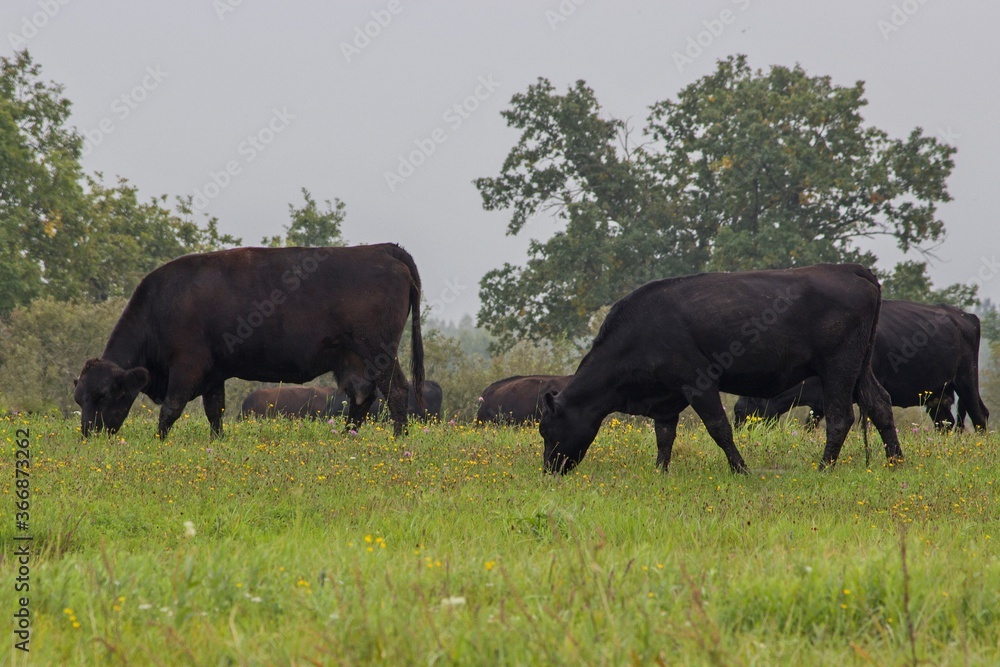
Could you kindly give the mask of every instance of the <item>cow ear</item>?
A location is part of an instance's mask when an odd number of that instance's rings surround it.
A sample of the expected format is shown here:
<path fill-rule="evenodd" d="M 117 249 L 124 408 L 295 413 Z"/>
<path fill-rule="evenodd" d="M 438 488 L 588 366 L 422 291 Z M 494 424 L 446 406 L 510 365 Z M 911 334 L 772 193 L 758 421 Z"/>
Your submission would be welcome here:
<path fill-rule="evenodd" d="M 543 405 L 546 412 L 554 414 L 556 411 L 556 405 L 554 400 L 556 392 L 548 391 L 543 396 Z"/>
<path fill-rule="evenodd" d="M 78 385 L 79 379 L 79 377 L 78 377 L 73 380 L 73 384 L 74 388 Z"/>
<path fill-rule="evenodd" d="M 148 370 L 141 367 L 136 367 L 125 372 L 123 385 L 125 389 L 131 393 L 136 393 L 142 390 L 148 384 L 150 377 Z"/>

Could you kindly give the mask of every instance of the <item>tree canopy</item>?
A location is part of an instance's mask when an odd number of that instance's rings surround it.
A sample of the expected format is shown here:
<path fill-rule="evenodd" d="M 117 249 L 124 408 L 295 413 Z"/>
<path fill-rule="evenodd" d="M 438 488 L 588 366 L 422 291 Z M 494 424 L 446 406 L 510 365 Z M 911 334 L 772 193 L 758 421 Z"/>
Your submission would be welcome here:
<path fill-rule="evenodd" d="M 203 226 L 194 221 L 190 201 L 180 199 L 172 210 L 165 196 L 141 202 L 135 187 L 122 178 L 113 186 L 104 185 L 101 174 L 85 175 L 80 162 L 84 139 L 67 122 L 72 104 L 62 96 L 62 86 L 41 80 L 40 69 L 25 51 L 0 60 L 0 241 L 0 315 L 41 295 L 61 300 L 103 301 L 115 296 L 128 296 L 141 277 L 157 266 L 180 255 L 240 244 L 240 239 L 219 233 L 216 219 L 208 218 Z"/>
<path fill-rule="evenodd" d="M 592 313 L 650 279 L 708 270 L 780 268 L 824 262 L 859 262 L 873 267 L 878 258 L 858 245 L 858 239 L 891 236 L 902 251 L 925 251 L 944 238 L 944 225 L 937 215 L 937 204 L 950 200 L 946 182 L 952 170 L 955 149 L 915 128 L 906 139 L 895 139 L 863 122 L 864 83 L 838 87 L 828 77 L 808 75 L 801 67 L 772 66 L 767 72 L 751 70 L 744 55 L 720 60 L 715 71 L 681 90 L 676 99 L 653 103 L 638 144 L 627 121 L 604 116 L 593 90 L 580 80 L 562 95 L 544 78 L 514 96 L 502 117 L 522 135 L 505 159 L 499 175 L 475 180 L 486 210 L 510 210 L 509 234 L 519 234 L 530 217 L 551 214 L 560 224 L 550 240 L 531 240 L 526 266 L 506 265 L 488 272 L 481 282 L 480 325 L 489 328 L 503 348 L 519 339 L 578 338 L 585 333 Z M 903 266 L 896 282 L 908 295 L 935 298 L 928 280 L 923 294 L 913 294 L 927 264 L 912 262 Z M 974 288 L 955 286 L 939 292 L 968 304 L 974 298 Z"/>
<path fill-rule="evenodd" d="M 306 188 L 301 189 L 305 202 L 299 209 L 289 203 L 289 212 L 291 223 L 285 227 L 285 239 L 278 236 L 266 237 L 262 240 L 262 244 L 274 247 L 287 246 L 344 246 L 345 242 L 341 234 L 341 227 L 346 215 L 344 202 L 335 198 L 334 202 L 326 200 L 324 209 L 320 209 L 317 203 Z"/>
<path fill-rule="evenodd" d="M 103 302 L 113 297 L 128 297 L 143 276 L 161 264 L 184 254 L 216 250 L 242 244 L 241 239 L 220 232 L 215 217 L 196 222 L 191 197 L 179 198 L 171 208 L 165 195 L 141 201 L 137 188 L 121 177 L 109 187 L 101 174 L 86 174 L 81 165 L 83 137 L 67 124 L 71 107 L 60 85 L 42 80 L 40 68 L 26 51 L 0 59 L 0 242 L 0 317 L 41 296 L 61 301 Z M 264 245 L 315 246 L 345 245 L 340 233 L 346 206 L 338 199 L 320 206 L 303 187 L 304 204 L 299 207 L 289 204 L 290 224 L 284 227 L 285 235 L 262 239 Z"/>
<path fill-rule="evenodd" d="M 28 52 L 21 52 L 10 58 L 0 58 L 0 242 L 0 312 L 8 312 L 16 305 L 28 302 L 42 291 L 44 284 L 45 260 L 45 250 L 63 227 L 65 219 L 73 215 L 82 204 L 81 171 L 79 161 L 83 141 L 72 129 L 65 126 L 70 110 L 70 102 L 61 96 L 62 87 L 39 80 L 40 67 L 32 63 Z"/>

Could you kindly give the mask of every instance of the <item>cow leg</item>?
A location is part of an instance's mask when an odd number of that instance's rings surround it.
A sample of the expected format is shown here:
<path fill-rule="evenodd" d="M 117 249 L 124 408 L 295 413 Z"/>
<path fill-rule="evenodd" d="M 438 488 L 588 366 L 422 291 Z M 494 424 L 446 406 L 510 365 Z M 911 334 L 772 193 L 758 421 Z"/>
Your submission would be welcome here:
<path fill-rule="evenodd" d="M 172 368 L 169 375 L 166 396 L 160 410 L 158 432 L 160 439 L 164 439 L 172 426 L 181 415 L 188 402 L 196 395 L 194 389 L 202 379 L 199 371 L 180 368 Z"/>
<path fill-rule="evenodd" d="M 379 389 L 386 398 L 386 402 L 393 422 L 394 433 L 397 437 L 401 435 L 407 423 L 407 413 L 409 386 L 397 359 L 394 359 L 390 372 L 384 373 L 376 380 Z"/>
<path fill-rule="evenodd" d="M 187 403 L 187 401 L 174 396 L 168 395 L 161 407 L 159 416 L 158 431 L 158 435 L 161 440 L 165 439 L 171 427 L 181 415 Z"/>
<path fill-rule="evenodd" d="M 353 429 L 360 428 L 368 416 L 369 410 L 376 397 L 376 387 L 373 381 L 374 368 L 371 362 L 367 362 L 364 353 L 356 352 L 346 355 L 340 361 L 340 365 L 333 370 L 338 386 L 347 399 L 346 410 L 341 406 L 336 406 L 339 414 L 345 414 L 345 433 Z"/>
<path fill-rule="evenodd" d="M 862 371 L 862 375 L 858 383 L 858 394 L 856 398 L 861 407 L 875 425 L 883 441 L 887 461 L 892 463 L 903 459 L 903 453 L 901 449 L 892 413 L 891 399 L 887 391 L 880 385 L 869 367 Z M 850 414 L 853 420 L 853 408 Z"/>
<path fill-rule="evenodd" d="M 924 407 L 927 413 L 934 423 L 938 431 L 945 432 L 954 429 L 956 425 L 951 409 L 954 398 L 952 393 L 946 388 L 933 393 L 927 400 Z"/>
<path fill-rule="evenodd" d="M 658 452 L 657 465 L 665 474 L 668 470 L 669 464 L 671 459 L 672 449 L 676 436 L 679 415 L 676 414 L 671 417 L 666 419 L 658 419 L 654 421 L 654 427 L 656 438 Z"/>
<path fill-rule="evenodd" d="M 211 429 L 211 437 L 214 439 L 222 436 L 222 422 L 225 405 L 225 384 L 222 382 L 203 394 L 203 404 L 206 416 L 209 421 Z"/>
<path fill-rule="evenodd" d="M 822 378 L 823 390 L 823 399 L 826 424 L 827 440 L 820 465 L 821 469 L 835 464 L 838 458 L 847 435 L 855 420 L 852 399 L 854 382 L 852 378 L 846 377 L 842 372 L 838 372 L 835 377 L 826 377 Z"/>
<path fill-rule="evenodd" d="M 721 397 L 717 390 L 708 390 L 696 395 L 691 395 L 690 402 L 692 407 L 703 421 L 710 435 L 725 453 L 731 469 L 735 473 L 747 473 L 748 469 L 734 442 L 732 429 L 721 401 Z"/>
<path fill-rule="evenodd" d="M 979 391 L 978 376 L 978 369 L 974 366 L 970 368 L 960 369 L 954 383 L 960 402 L 965 408 L 976 430 L 986 430 L 989 413 L 982 401 Z"/>
<path fill-rule="evenodd" d="M 347 422 L 345 425 L 345 430 L 356 429 L 360 428 L 368 415 L 369 410 L 376 397 L 374 388 L 371 388 L 368 394 L 359 401 L 357 396 L 350 396 L 350 401 L 348 407 Z"/>

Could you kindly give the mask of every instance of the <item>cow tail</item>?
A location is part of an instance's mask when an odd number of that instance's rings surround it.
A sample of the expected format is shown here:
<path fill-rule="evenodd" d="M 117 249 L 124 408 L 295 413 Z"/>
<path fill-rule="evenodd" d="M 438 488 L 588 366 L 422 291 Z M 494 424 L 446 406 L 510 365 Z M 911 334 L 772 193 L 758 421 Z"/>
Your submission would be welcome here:
<path fill-rule="evenodd" d="M 871 450 L 868 435 L 868 414 L 862 401 L 858 400 L 863 392 L 867 402 L 874 402 L 875 389 L 871 385 L 872 381 L 877 383 L 871 367 L 872 358 L 874 353 L 879 319 L 881 314 L 882 300 L 881 285 L 873 273 L 865 268 L 861 268 L 862 276 L 874 285 L 876 296 L 876 305 L 870 334 L 861 372 L 855 387 L 855 401 L 859 404 L 859 408 L 864 448 L 866 470 L 870 467 Z"/>
<path fill-rule="evenodd" d="M 870 395 L 872 389 L 869 385 L 869 380 L 874 380 L 874 375 L 871 368 L 871 363 L 875 348 L 878 323 L 880 317 L 882 302 L 881 286 L 874 274 L 866 268 L 858 267 L 862 272 L 860 276 L 872 283 L 875 289 L 876 299 L 876 306 L 872 322 L 871 330 L 862 366 L 862 370 L 855 385 L 855 402 L 862 403 L 858 400 L 862 392 Z M 871 396 L 869 400 L 875 398 Z"/>
<path fill-rule="evenodd" d="M 415 396 L 419 410 L 423 412 L 425 408 L 423 397 L 422 387 L 424 380 L 424 354 L 421 330 L 421 282 L 416 265 L 411 255 L 399 245 L 393 245 L 394 256 L 406 265 L 411 275 L 410 296 L 411 336 L 411 380 L 413 384 Z"/>
<path fill-rule="evenodd" d="M 423 413 L 425 409 L 425 405 L 422 392 L 424 379 L 424 355 L 421 330 L 421 314 L 420 310 L 421 298 L 421 290 L 418 276 L 414 273 L 415 281 L 410 290 L 411 324 L 411 374 L 414 385 L 414 393 L 419 411 Z"/>
<path fill-rule="evenodd" d="M 865 466 L 866 470 L 870 468 L 871 450 L 868 435 L 868 419 L 867 412 L 863 406 L 859 406 L 861 426 L 862 432 L 865 457 Z"/>

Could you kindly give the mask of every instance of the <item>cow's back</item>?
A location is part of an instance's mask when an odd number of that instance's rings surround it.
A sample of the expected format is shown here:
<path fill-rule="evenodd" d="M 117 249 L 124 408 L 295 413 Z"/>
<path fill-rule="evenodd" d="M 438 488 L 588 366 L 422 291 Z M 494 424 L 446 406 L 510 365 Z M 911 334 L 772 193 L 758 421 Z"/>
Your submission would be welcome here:
<path fill-rule="evenodd" d="M 401 331 L 409 311 L 409 299 L 413 281 L 408 266 L 393 255 L 400 249 L 392 243 L 348 248 L 242 248 L 185 256 L 164 264 L 144 278 L 127 306 L 136 314 L 119 324 L 136 330 L 129 335 L 143 338 L 152 358 L 141 360 L 163 384 L 155 400 L 163 399 L 169 360 L 184 354 L 211 368 L 207 378 L 210 383 L 229 376 L 265 382 L 305 382 L 334 366 L 342 350 L 349 350 L 360 340 L 382 340 L 385 331 Z M 280 363 L 269 362 L 280 355 Z"/>
<path fill-rule="evenodd" d="M 592 346 L 580 365 L 577 374 L 595 364 L 617 371 L 623 379 L 648 377 L 651 371 L 668 384 L 689 382 L 696 372 L 715 374 L 721 391 L 745 395 L 774 395 L 818 372 L 818 366 L 845 347 L 855 348 L 862 354 L 870 354 L 881 300 L 879 283 L 871 271 L 862 266 L 825 264 L 795 269 L 724 273 L 706 273 L 649 282 L 617 302 L 611 309 Z"/>

